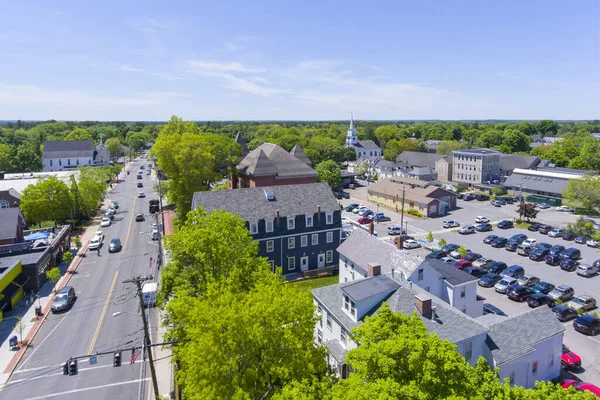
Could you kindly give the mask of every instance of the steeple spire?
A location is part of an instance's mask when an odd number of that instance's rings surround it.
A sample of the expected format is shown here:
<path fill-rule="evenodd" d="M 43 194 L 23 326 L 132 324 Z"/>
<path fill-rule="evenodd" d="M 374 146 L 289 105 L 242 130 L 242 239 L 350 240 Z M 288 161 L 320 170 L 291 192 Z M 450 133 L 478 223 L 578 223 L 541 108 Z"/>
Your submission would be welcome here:
<path fill-rule="evenodd" d="M 353 114 L 351 111 L 351 118 L 350 129 L 353 129 L 354 128 L 353 123 Z"/>

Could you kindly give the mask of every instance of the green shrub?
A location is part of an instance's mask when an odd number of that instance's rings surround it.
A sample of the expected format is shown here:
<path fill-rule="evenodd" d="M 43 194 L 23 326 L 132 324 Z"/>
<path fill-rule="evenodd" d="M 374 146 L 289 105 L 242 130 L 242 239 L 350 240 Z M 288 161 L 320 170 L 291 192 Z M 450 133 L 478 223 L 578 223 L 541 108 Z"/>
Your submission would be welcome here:
<path fill-rule="evenodd" d="M 429 242 L 431 242 L 429 243 L 433 242 L 434 238 L 432 232 L 430 231 L 427 235 L 427 237 L 426 237 L 428 241 Z"/>
<path fill-rule="evenodd" d="M 55 267 L 51 269 L 45 272 L 47 273 L 45 274 L 47 278 L 53 285 L 57 283 L 61 276 L 60 271 L 58 268 Z"/>
<path fill-rule="evenodd" d="M 419 212 L 418 211 L 413 209 L 410 209 L 406 211 L 406 213 L 411 215 L 419 217 L 423 217 L 423 215 Z"/>
<path fill-rule="evenodd" d="M 440 238 L 439 245 L 442 247 L 446 246 L 447 244 L 446 240 L 443 237 L 441 240 Z"/>

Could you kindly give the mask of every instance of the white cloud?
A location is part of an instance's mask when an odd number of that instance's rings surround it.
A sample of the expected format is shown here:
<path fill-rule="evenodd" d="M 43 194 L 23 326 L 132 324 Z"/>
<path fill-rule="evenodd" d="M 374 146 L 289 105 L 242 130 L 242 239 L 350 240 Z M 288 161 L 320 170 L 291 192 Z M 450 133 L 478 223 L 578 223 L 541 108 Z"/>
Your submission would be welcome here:
<path fill-rule="evenodd" d="M 199 60 L 189 60 L 185 63 L 193 70 L 191 71 L 199 73 L 206 72 L 210 73 L 213 72 L 226 72 L 249 73 L 262 73 L 267 71 L 265 69 L 255 68 L 246 68 L 241 64 L 237 62 L 222 62 Z"/>
<path fill-rule="evenodd" d="M 173 81 L 182 79 L 180 76 L 172 75 L 144 69 L 131 66 L 127 64 L 121 64 L 117 66 L 116 65 L 116 69 L 121 70 L 119 71 L 138 73 L 146 75 L 160 78 L 164 79 L 168 81 Z"/>

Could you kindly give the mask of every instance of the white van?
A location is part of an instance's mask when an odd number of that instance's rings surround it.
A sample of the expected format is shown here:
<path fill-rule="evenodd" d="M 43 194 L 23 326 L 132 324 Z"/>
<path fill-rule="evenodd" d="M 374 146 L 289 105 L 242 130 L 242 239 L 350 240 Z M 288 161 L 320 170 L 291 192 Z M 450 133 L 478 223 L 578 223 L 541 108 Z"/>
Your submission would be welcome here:
<path fill-rule="evenodd" d="M 156 299 L 158 287 L 158 282 L 149 282 L 144 284 L 142 288 L 143 304 L 147 307 L 151 307 L 156 305 Z"/>
<path fill-rule="evenodd" d="M 390 226 L 387 228 L 389 236 L 390 235 L 399 235 L 405 233 L 404 229 L 403 229 L 399 226 Z"/>

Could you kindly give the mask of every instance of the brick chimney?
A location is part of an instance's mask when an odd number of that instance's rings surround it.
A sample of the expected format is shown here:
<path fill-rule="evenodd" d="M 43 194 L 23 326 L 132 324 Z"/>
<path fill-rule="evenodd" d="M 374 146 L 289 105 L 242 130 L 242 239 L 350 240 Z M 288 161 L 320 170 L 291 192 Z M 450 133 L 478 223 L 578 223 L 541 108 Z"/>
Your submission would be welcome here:
<path fill-rule="evenodd" d="M 320 223 L 321 205 L 317 205 L 317 223 Z"/>
<path fill-rule="evenodd" d="M 414 299 L 415 301 L 415 305 L 420 314 L 424 316 L 427 315 L 431 314 L 432 310 L 432 301 L 431 297 L 430 297 L 425 294 L 417 294 Z"/>
<path fill-rule="evenodd" d="M 376 276 L 381 275 L 381 264 L 373 262 L 368 264 L 368 276 Z"/>
<path fill-rule="evenodd" d="M 280 221 L 280 211 L 278 210 L 276 210 L 276 222 L 277 226 L 279 225 Z"/>

